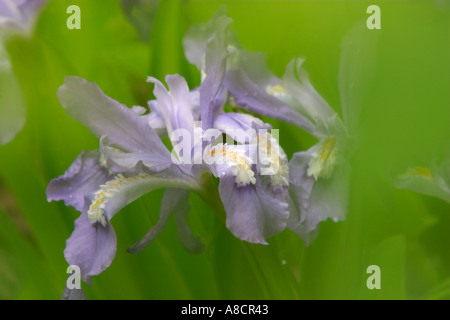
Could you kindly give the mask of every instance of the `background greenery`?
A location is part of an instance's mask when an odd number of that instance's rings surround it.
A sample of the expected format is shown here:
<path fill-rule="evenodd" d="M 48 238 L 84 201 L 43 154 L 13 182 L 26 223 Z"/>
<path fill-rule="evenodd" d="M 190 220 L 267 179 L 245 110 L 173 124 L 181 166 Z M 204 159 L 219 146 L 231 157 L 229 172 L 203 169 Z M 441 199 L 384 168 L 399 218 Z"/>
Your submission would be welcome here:
<path fill-rule="evenodd" d="M 84 126 L 68 117 L 55 95 L 66 75 L 78 75 L 98 84 L 106 94 L 127 105 L 144 105 L 152 96 L 152 87 L 144 81 L 149 74 L 162 79 L 166 73 L 179 73 L 185 77 L 192 88 L 199 84 L 199 72 L 185 60 L 181 44 L 182 36 L 190 25 L 208 21 L 223 2 L 234 21 L 232 29 L 246 50 L 267 52 L 269 67 L 280 76 L 291 58 L 306 56 L 306 67 L 316 88 L 335 110 L 341 112 L 337 78 L 342 38 L 356 22 L 367 18 L 366 9 L 371 3 L 381 6 L 381 28 L 376 52 L 376 72 L 370 88 L 364 96 L 361 115 L 362 143 L 352 162 L 353 171 L 350 194 L 350 205 L 346 222 L 322 222 L 317 239 L 307 248 L 297 235 L 287 230 L 271 238 L 268 246 L 245 243 L 232 236 L 200 199 L 191 195 L 190 223 L 194 233 L 202 238 L 206 248 L 201 255 L 192 255 L 184 251 L 177 238 L 173 221 L 148 248 L 134 256 L 124 251 L 143 235 L 157 219 L 162 190 L 156 191 L 129 205 L 112 220 L 119 241 L 116 259 L 108 270 L 93 279 L 94 286 L 83 285 L 88 299 L 450 299 L 450 205 L 440 200 L 393 188 L 390 174 L 396 168 L 411 165 L 426 166 L 447 147 L 450 140 L 450 5 L 444 1 L 195 1 L 163 0 L 139 9 L 128 8 L 125 15 L 120 1 L 76 0 L 81 9 L 81 30 L 68 30 L 66 9 L 73 1 L 53 0 L 43 8 L 32 37 L 14 36 L 6 44 L 27 105 L 26 125 L 12 142 L 0 148 L 0 299 L 59 299 L 67 277 L 63 249 L 79 213 L 60 202 L 47 203 L 45 193 L 47 182 L 63 173 L 82 150 L 98 148 L 98 141 Z M 315 140 L 295 127 L 272 121 L 274 127 L 280 129 L 280 141 L 289 156 L 314 144 Z M 368 290 L 366 268 L 373 263 L 381 267 L 381 290 Z"/>

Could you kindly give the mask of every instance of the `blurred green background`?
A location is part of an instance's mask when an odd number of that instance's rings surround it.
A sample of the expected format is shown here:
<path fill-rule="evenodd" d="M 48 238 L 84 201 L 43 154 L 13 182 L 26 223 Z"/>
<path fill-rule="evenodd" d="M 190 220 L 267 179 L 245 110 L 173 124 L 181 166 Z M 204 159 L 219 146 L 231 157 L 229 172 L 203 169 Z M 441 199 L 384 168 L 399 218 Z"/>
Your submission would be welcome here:
<path fill-rule="evenodd" d="M 381 29 L 375 54 L 376 72 L 361 106 L 361 144 L 353 159 L 349 212 L 346 220 L 338 223 L 327 221 L 321 224 L 318 236 L 310 247 L 306 247 L 297 235 L 287 230 L 269 239 L 270 246 L 248 244 L 234 237 L 199 198 L 191 196 L 190 226 L 205 244 L 205 253 L 192 255 L 184 251 L 176 235 L 174 221 L 170 221 L 166 229 L 148 248 L 134 256 L 124 251 L 137 240 L 157 221 L 162 190 L 151 193 L 126 207 L 112 221 L 118 237 L 118 251 L 112 266 L 93 280 L 93 286 L 82 285 L 89 299 L 450 299 L 450 205 L 440 200 L 393 188 L 390 175 L 394 168 L 427 165 L 450 144 L 450 3 L 443 1 L 193 1 L 163 0 L 124 11 L 121 1 L 87 0 L 70 1 L 56 0 L 47 3 L 38 18 L 32 36 L 12 35 L 5 44 L 26 105 L 26 120 L 23 128 L 12 141 L 0 148 L 0 299 L 60 299 L 67 276 L 63 249 L 79 213 L 60 202 L 47 203 L 45 193 L 48 182 L 63 173 L 82 150 L 98 148 L 98 141 L 83 125 L 69 118 L 56 97 L 56 91 L 66 75 L 77 75 L 96 82 L 107 95 L 129 106 L 144 105 L 152 96 L 152 86 L 144 82 L 149 74 L 162 79 L 166 73 L 181 73 L 193 88 L 199 84 L 199 72 L 185 60 L 180 40 L 190 25 L 208 21 L 221 5 L 226 5 L 228 15 L 233 18 L 232 29 L 245 50 L 267 52 L 269 67 L 280 77 L 290 59 L 301 55 L 306 58 L 305 66 L 315 87 L 334 109 L 340 113 L 340 99 L 337 80 L 342 39 L 355 23 L 368 18 L 367 7 L 374 3 L 381 7 Z M 280 129 L 280 143 L 290 158 L 294 152 L 307 149 L 315 143 L 315 139 L 292 126 L 272 121 L 273 126 Z M 370 290 L 366 287 L 367 267 L 374 264 L 381 267 L 381 290 Z M 68 30 L 66 7 L 76 3 L 81 9 L 81 30 Z"/>

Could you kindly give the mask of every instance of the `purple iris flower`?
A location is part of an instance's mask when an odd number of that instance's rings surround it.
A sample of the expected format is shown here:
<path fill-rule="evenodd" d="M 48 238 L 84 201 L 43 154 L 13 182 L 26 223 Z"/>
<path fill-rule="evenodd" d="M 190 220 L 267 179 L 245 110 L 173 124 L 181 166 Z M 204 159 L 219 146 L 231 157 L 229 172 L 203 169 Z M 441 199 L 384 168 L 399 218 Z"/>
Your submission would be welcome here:
<path fill-rule="evenodd" d="M 250 242 L 267 244 L 266 239 L 274 234 L 283 230 L 287 224 L 287 205 L 283 199 L 272 196 L 262 184 L 264 180 L 271 179 L 280 184 L 279 174 L 287 174 L 287 171 L 271 172 L 265 177 L 260 167 L 256 162 L 254 154 L 250 150 L 264 145 L 271 157 L 267 162 L 267 166 L 278 166 L 279 162 L 286 161 L 283 170 L 287 168 L 286 157 L 277 157 L 280 153 L 277 148 L 278 144 L 265 130 L 270 127 L 259 119 L 247 114 L 231 113 L 219 113 L 213 116 L 212 126 L 204 126 L 203 121 L 201 127 L 195 127 L 195 123 L 202 118 L 200 113 L 202 89 L 198 90 L 201 99 L 196 99 L 194 94 L 188 90 L 188 86 L 180 76 L 178 85 L 172 80 L 172 76 L 166 76 L 169 91 L 157 79 L 149 78 L 150 82 L 155 83 L 154 93 L 157 98 L 156 102 L 152 103 L 154 110 L 160 110 L 169 136 L 174 132 L 172 123 L 179 122 L 179 127 L 194 135 L 196 130 L 200 130 L 204 135 L 208 130 L 212 132 L 211 139 L 204 141 L 200 144 L 203 162 L 195 163 L 193 154 L 189 153 L 189 158 L 194 163 L 190 169 L 194 172 L 210 172 L 220 179 L 219 186 L 219 195 L 226 213 L 226 226 L 236 237 Z M 231 132 L 228 143 L 224 143 L 222 136 Z M 216 100 L 210 99 L 210 108 L 214 107 Z M 185 108 L 178 109 L 182 104 Z M 233 134 L 237 132 L 244 134 Z M 193 145 L 189 151 L 194 149 Z M 205 148 L 202 147 L 207 142 Z"/>
<path fill-rule="evenodd" d="M 111 264 L 116 252 L 116 239 L 111 220 L 120 209 L 141 196 L 157 188 L 168 188 L 162 204 L 169 204 L 161 209 L 159 222 L 153 227 L 152 235 L 156 236 L 163 228 L 169 216 L 176 213 L 180 239 L 184 240 L 188 248 L 199 242 L 191 236 L 186 223 L 186 211 L 178 213 L 179 209 L 187 199 L 184 193 L 174 194 L 171 188 L 179 188 L 197 191 L 201 189 L 196 179 L 184 165 L 173 165 L 169 151 L 145 119 L 132 110 L 105 95 L 96 84 L 77 77 L 66 77 L 64 85 L 59 88 L 58 97 L 70 116 L 86 125 L 100 140 L 100 150 L 82 152 L 64 174 L 50 182 L 47 189 L 47 197 L 49 201 L 64 200 L 65 204 L 72 206 L 82 214 L 75 222 L 75 230 L 67 241 L 64 253 L 67 263 L 80 267 L 82 279 L 89 283 L 92 276 L 99 274 Z M 174 207 L 169 203 L 173 200 L 178 205 Z M 175 198 L 168 201 L 171 194 Z"/>
<path fill-rule="evenodd" d="M 345 218 L 348 207 L 348 193 L 351 168 L 348 162 L 358 142 L 358 121 L 360 109 L 363 102 L 363 95 L 368 88 L 367 84 L 373 74 L 373 57 L 375 53 L 376 35 L 368 34 L 362 24 L 356 24 L 343 39 L 338 79 L 341 101 L 343 121 L 338 115 L 319 94 L 312 84 L 303 66 L 304 58 L 293 59 L 287 66 L 285 74 L 281 79 L 272 74 L 265 65 L 264 56 L 259 53 L 251 53 L 239 50 L 237 67 L 228 71 L 223 84 L 232 95 L 236 104 L 250 111 L 295 124 L 318 138 L 318 143 L 306 151 L 295 153 L 289 163 L 289 180 L 296 199 L 298 212 L 292 211 L 287 228 L 297 232 L 308 245 L 317 233 L 318 223 L 329 218 L 336 222 Z M 306 117 L 314 127 L 306 126 L 304 121 L 298 121 L 291 113 Z"/>
<path fill-rule="evenodd" d="M 304 58 L 293 59 L 288 65 L 284 75 L 281 79 L 274 75 L 266 66 L 264 54 L 245 51 L 238 46 L 232 35 L 226 37 L 228 51 L 227 68 L 223 84 L 231 96 L 229 100 L 233 106 L 240 107 L 254 113 L 281 120 L 295 125 L 316 137 L 319 142 L 307 151 L 295 153 L 289 164 L 289 182 L 295 197 L 289 197 L 287 190 L 285 198 L 289 205 L 290 214 L 288 228 L 297 232 L 308 245 L 316 233 L 318 223 L 329 218 L 338 221 L 345 218 L 347 210 L 349 181 L 351 168 L 348 162 L 354 149 L 353 137 L 356 133 L 360 104 L 365 82 L 360 79 L 359 69 L 366 69 L 371 65 L 374 46 L 374 36 L 365 34 L 362 25 L 356 25 L 343 40 L 339 76 L 339 85 L 342 101 L 343 121 L 314 88 L 303 66 Z M 221 13 L 202 27 L 197 29 L 197 38 L 192 30 L 185 41 L 186 56 L 191 63 L 202 66 L 198 51 L 204 41 L 212 32 L 214 21 L 219 18 Z M 364 77 L 369 77 L 371 72 L 365 72 Z"/>
<path fill-rule="evenodd" d="M 347 161 L 349 136 L 346 127 L 337 114 L 320 95 L 312 85 L 306 72 L 303 67 L 304 59 L 295 59 L 290 62 L 282 79 L 275 76 L 265 67 L 263 56 L 257 53 L 249 53 L 241 50 L 241 66 L 228 71 L 224 83 L 225 87 L 229 90 L 236 104 L 248 110 L 274 118 L 292 123 L 317 137 L 318 143 L 308 150 L 295 153 L 289 163 L 289 178 L 292 189 L 295 195 L 298 211 L 292 210 L 288 228 L 296 232 L 302 237 L 306 244 L 310 243 L 315 235 L 318 223 L 329 218 L 337 221 L 345 218 L 348 200 L 348 187 L 350 171 L 350 167 Z M 308 125 L 296 119 L 309 119 Z"/>
<path fill-rule="evenodd" d="M 264 130 L 270 127 L 259 119 L 248 114 L 232 112 L 223 113 L 223 105 L 228 97 L 228 92 L 220 80 L 225 77 L 227 70 L 233 65 L 235 56 L 233 50 L 237 43 L 229 30 L 231 19 L 225 16 L 221 9 L 210 21 L 202 25 L 190 28 L 184 38 L 183 42 L 186 58 L 200 70 L 202 82 L 201 87 L 210 87 L 209 79 L 213 84 L 214 90 L 204 90 L 208 93 L 217 92 L 217 95 L 206 94 L 203 98 L 200 90 L 200 107 L 202 111 L 202 123 L 206 129 L 212 127 L 226 133 L 227 129 L 237 129 L 246 130 L 254 128 L 258 132 L 264 132 L 249 139 L 250 143 L 255 145 L 259 151 L 264 150 L 268 159 L 264 168 L 260 161 L 251 166 L 252 175 L 247 176 L 248 184 L 244 185 L 226 175 L 220 175 L 220 170 L 213 170 L 216 176 L 220 176 L 219 193 L 227 214 L 227 227 L 239 238 L 247 241 L 267 244 L 265 239 L 278 232 L 282 231 L 287 225 L 290 209 L 292 205 L 288 180 L 289 176 L 289 169 L 286 155 L 275 138 Z M 307 127 L 313 127 L 306 118 L 300 116 L 295 118 Z M 232 137 L 238 143 L 246 143 L 240 137 L 236 136 Z M 233 149 L 229 144 L 226 148 Z M 207 120 L 203 122 L 204 114 Z"/>
<path fill-rule="evenodd" d="M 166 85 L 152 77 L 147 78 L 154 86 L 155 99 L 149 102 L 150 113 L 143 107 L 135 106 L 131 109 L 106 96 L 96 84 L 77 77 L 68 77 L 58 91 L 58 97 L 70 116 L 86 125 L 100 140 L 99 150 L 82 152 L 65 173 L 48 184 L 47 197 L 49 201 L 61 200 L 81 212 L 64 252 L 67 262 L 80 268 L 83 281 L 88 282 L 111 264 L 116 252 L 116 238 L 111 222 L 114 215 L 131 202 L 157 188 L 166 188 L 161 205 L 159 220 L 140 241 L 130 247 L 129 252 L 135 253 L 143 249 L 163 230 L 170 216 L 174 214 L 180 239 L 187 250 L 199 253 L 204 247 L 192 234 L 186 222 L 189 191 L 195 191 L 211 205 L 210 198 L 215 196 L 211 176 L 219 177 L 218 196 L 226 215 L 226 227 L 239 239 L 254 243 L 267 244 L 266 239 L 288 227 L 303 236 L 306 242 L 319 221 L 332 217 L 336 219 L 343 218 L 346 202 L 340 192 L 348 188 L 341 181 L 348 181 L 349 167 L 343 155 L 347 139 L 347 129 L 337 115 L 314 89 L 302 67 L 302 59 L 291 62 L 282 83 L 262 66 L 253 68 L 259 60 L 247 59 L 248 53 L 233 46 L 228 29 L 231 19 L 218 13 L 207 25 L 189 30 L 184 42 L 187 59 L 199 67 L 202 75 L 202 85 L 191 92 L 184 78 L 178 75 L 166 75 Z M 275 136 L 268 132 L 270 126 L 252 115 L 234 112 L 224 113 L 224 105 L 230 93 L 236 104 L 247 110 L 293 123 L 318 137 L 320 142 L 308 151 L 295 154 L 290 163 Z M 169 151 L 159 137 L 168 134 L 174 149 Z M 65 297 L 78 296 L 65 290 Z M 213 209 L 219 209 L 214 201 Z M 245 63 L 246 59 L 254 64 Z"/>
<path fill-rule="evenodd" d="M 244 142 L 239 145 L 221 143 L 216 140 L 231 129 L 269 128 L 262 121 L 249 115 L 218 113 L 213 119 L 211 127 L 197 127 L 196 122 L 202 119 L 202 87 L 190 93 L 187 82 L 179 75 L 167 75 L 166 80 L 169 90 L 158 80 L 150 77 L 148 81 L 155 84 L 154 92 L 156 99 L 149 103 L 151 111 L 148 115 L 138 106 L 130 109 L 105 95 L 96 84 L 77 77 L 66 77 L 64 85 L 59 88 L 58 97 L 70 116 L 86 125 L 100 140 L 100 150 L 83 152 L 62 176 L 51 181 L 47 189 L 48 201 L 62 200 L 82 213 L 75 223 L 75 229 L 67 243 L 64 253 L 68 263 L 80 267 L 83 281 L 87 282 L 107 268 L 114 258 L 116 250 L 116 238 L 111 222 L 115 214 L 132 201 L 157 188 L 166 188 L 162 201 L 159 220 L 143 238 L 128 250 L 133 253 L 140 251 L 152 241 L 163 229 L 171 215 L 175 213 L 180 239 L 187 249 L 194 252 L 201 252 L 202 244 L 192 236 L 186 222 L 189 190 L 207 197 L 209 192 L 202 183 L 204 176 L 212 174 L 220 178 L 219 193 L 227 215 L 226 225 L 234 235 L 245 241 L 267 244 L 265 239 L 286 228 L 288 215 L 287 204 L 275 192 L 274 186 L 287 185 L 287 160 L 285 156 L 278 159 L 277 142 L 265 132 L 250 135 L 247 141 L 241 141 L 237 136 L 232 136 L 233 141 Z M 188 157 L 177 150 L 175 145 L 172 154 L 165 146 L 152 126 L 171 137 L 178 132 L 188 132 L 192 138 L 199 129 L 201 133 L 213 128 L 217 132 L 206 145 L 200 144 L 202 155 L 205 159 L 222 160 L 196 163 L 193 158 L 194 145 L 186 151 Z M 266 168 L 256 164 L 244 148 L 253 145 L 263 145 L 271 160 L 264 164 L 270 168 L 282 163 L 282 177 L 275 174 L 273 179 L 259 176 Z M 214 108 L 217 103 L 216 95 L 207 92 L 209 108 Z"/>

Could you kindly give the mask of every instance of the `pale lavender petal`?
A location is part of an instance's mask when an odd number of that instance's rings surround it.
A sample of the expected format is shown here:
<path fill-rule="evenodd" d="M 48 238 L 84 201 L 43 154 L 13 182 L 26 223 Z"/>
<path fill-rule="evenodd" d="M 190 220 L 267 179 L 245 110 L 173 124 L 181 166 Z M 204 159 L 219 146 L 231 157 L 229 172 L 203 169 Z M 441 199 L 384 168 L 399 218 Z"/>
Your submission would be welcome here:
<path fill-rule="evenodd" d="M 315 181 L 314 177 L 307 174 L 309 164 L 311 157 L 312 150 L 311 149 L 307 151 L 295 153 L 289 163 L 289 179 L 295 194 L 300 212 L 303 213 L 307 212 L 307 209 L 309 205 L 309 201 Z M 298 222 L 302 222 L 305 218 L 304 214 Z"/>
<path fill-rule="evenodd" d="M 267 244 L 266 239 L 283 230 L 287 226 L 288 212 L 288 205 L 270 196 L 262 190 L 258 184 L 238 187 L 233 176 L 226 176 L 220 180 L 219 189 L 219 193 L 227 215 L 226 224 L 227 228 L 237 237 L 242 240 L 254 243 Z"/>
<path fill-rule="evenodd" d="M 332 136 L 339 137 L 341 142 L 342 147 L 349 148 L 353 147 L 348 143 L 350 138 L 347 129 L 343 124 L 339 116 L 335 113 L 326 119 L 317 119 L 316 124 L 316 129 L 315 136 L 319 139 Z M 348 153 L 347 156 L 351 156 Z"/>
<path fill-rule="evenodd" d="M 286 68 L 286 72 L 283 78 L 283 83 L 289 95 L 293 97 L 296 102 L 294 106 L 300 113 L 306 115 L 315 122 L 320 120 L 325 121 L 336 113 L 335 112 L 313 87 L 307 73 L 303 67 L 304 58 L 292 59 Z"/>
<path fill-rule="evenodd" d="M 170 158 L 156 154 L 148 153 L 143 153 L 125 152 L 112 146 L 109 138 L 105 136 L 100 139 L 100 150 L 106 166 L 109 170 L 117 173 L 124 172 L 138 172 L 140 168 L 145 167 L 148 172 L 156 173 L 167 169 L 173 164 Z"/>
<path fill-rule="evenodd" d="M 169 89 L 168 91 L 161 82 L 155 78 L 149 77 L 147 81 L 155 84 L 154 93 L 157 99 L 157 108 L 165 122 L 168 134 L 171 135 L 174 130 L 179 129 L 185 129 L 193 133 L 194 124 L 194 120 L 189 89 L 187 84 L 184 78 L 178 75 L 166 75 L 166 81 Z M 155 104 L 152 108 L 156 108 Z"/>
<path fill-rule="evenodd" d="M 200 89 L 200 104 L 202 127 L 205 130 L 212 127 L 215 108 L 219 99 L 222 88 L 222 83 L 225 73 L 228 54 L 227 30 L 232 20 L 227 17 L 221 16 L 216 21 L 216 31 L 213 36 L 208 42 L 206 46 L 204 72 L 206 76 L 202 82 Z"/>
<path fill-rule="evenodd" d="M 223 86 L 221 85 L 218 92 L 211 105 L 211 107 L 213 111 L 213 118 L 218 115 L 224 113 L 224 109 L 225 103 L 228 98 L 228 93 L 227 89 Z"/>
<path fill-rule="evenodd" d="M 115 146 L 127 151 L 142 153 L 143 152 L 162 155 L 170 157 L 170 153 L 152 128 L 148 124 L 145 120 L 130 109 L 105 95 L 95 83 L 89 83 L 80 77 L 65 77 L 65 84 L 58 89 L 58 96 L 63 106 L 67 111 L 70 116 L 86 125 L 98 138 L 104 135 L 108 136 Z"/>
<path fill-rule="evenodd" d="M 190 98 L 191 102 L 192 114 L 195 122 L 200 120 L 200 112 L 201 114 L 200 107 L 200 93 L 199 88 L 196 88 L 190 91 Z M 225 99 L 225 97 L 222 98 Z"/>
<path fill-rule="evenodd" d="M 148 105 L 150 110 L 150 113 L 142 116 L 146 121 L 151 128 L 161 137 L 163 137 L 167 135 L 167 130 L 165 120 L 160 110 L 158 105 L 158 101 L 155 99 L 156 100 L 152 100 L 148 101 Z"/>
<path fill-rule="evenodd" d="M 317 234 L 315 226 L 314 228 L 306 221 L 309 216 L 309 212 L 308 210 L 311 196 L 315 181 L 314 177 L 307 174 L 308 166 L 311 156 L 311 149 L 307 151 L 295 153 L 290 161 L 289 166 L 291 187 L 294 195 L 293 197 L 296 201 L 296 210 L 291 210 L 287 228 L 297 233 L 308 247 Z"/>
<path fill-rule="evenodd" d="M 202 83 L 200 89 L 200 108 L 201 112 L 202 128 L 206 130 L 212 127 L 214 115 L 220 112 L 226 97 L 226 91 L 222 86 L 222 82 L 227 64 L 227 60 L 229 56 L 229 46 L 235 43 L 228 32 L 228 28 L 232 20 L 224 15 L 224 9 L 220 9 L 210 21 L 199 27 L 191 27 L 186 34 L 183 40 L 185 54 L 189 62 L 196 65 L 201 72 L 202 76 Z"/>
<path fill-rule="evenodd" d="M 158 104 L 158 100 L 151 100 L 147 103 L 151 111 L 150 113 L 143 116 L 147 122 L 150 126 L 152 128 L 162 137 L 167 135 L 167 131 L 165 119 L 161 113 L 160 108 Z M 192 117 L 194 121 L 200 121 L 200 95 L 198 89 L 191 90 L 189 93 L 191 112 Z M 217 102 L 223 104 L 223 101 Z M 223 100 L 226 98 L 223 96 Z M 191 116 L 189 115 L 189 119 Z"/>
<path fill-rule="evenodd" d="M 193 26 L 189 28 L 185 35 L 183 39 L 183 46 L 185 55 L 188 61 L 192 64 L 196 65 L 199 70 L 204 70 L 205 58 L 205 53 L 207 49 L 207 45 L 210 40 L 218 30 L 219 20 L 225 18 L 225 10 L 222 6 L 215 14 L 213 18 L 209 21 L 199 26 Z"/>
<path fill-rule="evenodd" d="M 75 265 L 80 268 L 82 280 L 89 283 L 91 276 L 97 275 L 109 267 L 115 257 L 116 249 L 116 235 L 111 225 L 103 226 L 98 224 L 93 226 L 86 213 L 82 213 L 79 218 L 75 221 L 75 228 L 72 234 L 66 243 L 66 247 L 64 251 L 64 255 L 69 265 Z"/>
<path fill-rule="evenodd" d="M 340 220 L 345 219 L 348 206 L 348 197 L 350 173 L 351 169 L 349 164 L 344 159 L 340 159 L 331 177 L 320 177 L 316 181 L 314 177 L 307 174 L 308 166 L 310 162 L 312 153 L 314 149 L 312 147 L 309 151 L 294 154 L 289 164 L 290 178 L 291 186 L 297 200 L 298 207 L 300 211 L 300 220 L 291 220 L 288 226 L 290 229 L 295 231 L 302 237 L 306 244 L 309 244 L 313 237 L 319 223 L 329 218 L 336 222 Z"/>
<path fill-rule="evenodd" d="M 199 187 L 194 178 L 187 176 L 180 177 L 170 174 L 162 176 L 157 176 L 144 173 L 126 176 L 119 174 L 105 184 L 95 193 L 88 211 L 89 217 L 92 223 L 98 222 L 103 225 L 108 225 L 113 216 L 124 207 L 147 193 L 159 188 L 178 188 L 194 190 Z"/>
<path fill-rule="evenodd" d="M 305 245 L 305 246 L 309 246 L 316 237 L 318 233 L 318 228 L 312 230 L 308 229 L 308 225 L 301 220 L 306 217 L 301 213 L 305 213 L 305 209 L 303 205 L 301 210 L 299 207 L 299 203 L 301 203 L 296 197 L 293 190 L 291 191 L 287 199 L 289 212 L 289 216 L 287 224 L 287 228 L 293 231 L 299 235 L 302 239 Z M 299 194 L 299 192 L 296 193 Z"/>
<path fill-rule="evenodd" d="M 163 137 L 167 135 L 167 131 L 166 127 L 165 122 L 161 115 L 157 114 L 158 113 L 150 112 L 152 113 L 143 116 L 147 122 L 150 127 L 161 137 Z"/>
<path fill-rule="evenodd" d="M 156 113 L 160 116 L 162 117 L 161 112 L 159 108 L 158 101 L 157 99 L 153 99 L 153 100 L 148 101 L 148 105 L 151 113 Z"/>
<path fill-rule="evenodd" d="M 236 141 L 240 143 L 247 143 L 251 141 L 257 133 L 254 127 L 266 129 L 270 129 L 272 127 L 268 124 L 266 124 L 260 119 L 248 114 L 236 113 L 229 112 L 227 113 L 221 113 L 215 117 L 213 127 L 223 132 L 228 134 Z"/>
<path fill-rule="evenodd" d="M 199 88 L 195 88 L 189 92 L 189 96 L 190 102 L 191 112 L 195 121 L 198 121 L 200 118 L 200 97 Z M 158 102 L 157 98 L 156 100 L 150 100 L 148 103 L 151 113 L 157 113 L 160 117 L 164 119 L 162 116 L 160 108 Z M 160 83 L 156 78 L 154 82 L 160 84 Z"/>
<path fill-rule="evenodd" d="M 269 95 L 266 91 L 259 87 L 250 80 L 242 68 L 238 68 L 236 69 L 228 70 L 224 80 L 224 86 L 229 90 L 238 106 L 255 113 L 294 124 L 312 134 L 315 130 L 315 126 L 306 118 L 290 106 L 275 97 Z"/>
<path fill-rule="evenodd" d="M 101 185 L 107 181 L 109 177 L 107 170 L 99 165 L 99 150 L 93 151 L 83 151 L 76 159 L 63 175 L 50 181 L 46 191 L 48 201 L 56 201 L 63 200 L 67 206 L 72 206 L 77 210 L 81 212 L 85 211 L 86 207 L 89 203 L 86 203 L 86 198 L 94 192 L 99 189 Z"/>
<path fill-rule="evenodd" d="M 172 111 L 175 117 L 174 119 L 177 124 L 174 128 L 183 128 L 188 130 L 192 132 L 194 125 L 194 121 L 191 103 L 189 88 L 187 83 L 185 79 L 178 75 L 167 75 L 166 80 L 173 103 L 173 107 L 174 107 Z"/>
<path fill-rule="evenodd" d="M 17 9 L 16 7 L 12 5 L 13 3 L 12 1 L 8 0 L 4 0 L 0 1 L 0 19 L 13 18 Z"/>
<path fill-rule="evenodd" d="M 243 50 L 239 50 L 239 66 L 241 66 L 251 81 L 261 88 L 274 87 L 272 86 L 282 85 L 282 81 L 271 72 L 267 67 L 266 58 L 266 54 L 261 52 L 251 52 Z"/>
<path fill-rule="evenodd" d="M 319 178 L 315 184 L 310 199 L 308 210 L 309 215 L 306 217 L 307 225 L 313 227 L 321 221 L 324 221 L 329 218 L 336 222 L 345 219 L 348 209 L 350 174 L 351 170 L 350 166 L 344 159 L 336 168 L 332 178 L 331 179 Z"/>

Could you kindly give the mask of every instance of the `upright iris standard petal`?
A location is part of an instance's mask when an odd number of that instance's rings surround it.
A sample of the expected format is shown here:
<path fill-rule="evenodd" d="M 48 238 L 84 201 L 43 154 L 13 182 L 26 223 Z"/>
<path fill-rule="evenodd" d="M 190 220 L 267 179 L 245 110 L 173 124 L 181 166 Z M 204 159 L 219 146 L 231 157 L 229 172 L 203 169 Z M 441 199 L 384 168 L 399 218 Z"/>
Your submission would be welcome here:
<path fill-rule="evenodd" d="M 151 113 L 142 115 L 142 117 L 146 120 L 150 127 L 156 131 L 160 137 L 166 136 L 168 134 L 165 119 L 160 110 L 159 104 L 157 99 L 155 100 L 150 100 L 148 103 Z M 200 94 L 198 89 L 195 89 L 189 92 L 189 102 L 185 102 L 182 104 L 190 104 L 192 117 L 195 121 L 200 121 Z M 159 81 L 153 78 L 155 83 L 160 83 Z"/>
<path fill-rule="evenodd" d="M 284 76 L 283 77 L 283 84 L 286 91 L 293 99 L 293 107 L 303 114 L 307 115 L 314 122 L 321 120 L 323 121 L 329 118 L 335 114 L 335 112 L 314 88 L 311 83 L 307 73 L 303 67 L 304 59 L 299 58 L 291 61 L 288 65 Z"/>
<path fill-rule="evenodd" d="M 219 193 L 227 215 L 226 224 L 227 228 L 237 237 L 242 240 L 254 243 L 267 244 L 266 239 L 283 230 L 287 226 L 288 210 L 287 204 L 272 197 L 263 191 L 258 182 L 256 186 L 250 185 L 238 187 L 233 176 L 226 176 L 220 179 L 219 188 Z"/>
<path fill-rule="evenodd" d="M 228 54 L 227 30 L 232 20 L 230 18 L 222 16 L 217 19 L 216 31 L 213 37 L 208 42 L 206 46 L 204 72 L 206 76 L 205 77 L 200 88 L 200 105 L 202 125 L 203 129 L 205 130 L 212 127 L 214 114 L 215 111 L 214 106 L 218 106 L 216 102 L 220 95 L 222 87 L 222 83 L 225 73 Z"/>
<path fill-rule="evenodd" d="M 210 21 L 199 27 L 193 27 L 188 30 L 183 40 L 183 44 L 187 60 L 198 67 L 201 73 L 202 84 L 199 90 L 200 94 L 200 108 L 202 124 L 202 128 L 206 130 L 212 127 L 214 115 L 221 106 L 225 93 L 221 83 L 223 79 L 227 65 L 227 60 L 229 56 L 228 46 L 230 41 L 228 29 L 232 19 L 224 15 L 224 10 L 219 10 L 216 14 Z"/>
<path fill-rule="evenodd" d="M 242 67 L 248 77 L 253 83 L 262 88 L 267 92 L 271 92 L 275 93 L 279 88 L 279 97 L 281 97 L 284 93 L 282 85 L 282 80 L 276 76 L 267 68 L 266 59 L 266 54 L 262 52 L 252 52 L 241 49 L 236 51 L 235 58 L 237 66 Z"/>
<path fill-rule="evenodd" d="M 169 90 L 169 92 L 160 81 L 152 77 L 148 77 L 148 82 L 155 83 L 154 93 L 157 99 L 158 105 L 158 109 L 165 122 L 169 137 L 173 131 L 177 129 L 185 129 L 192 133 L 194 127 L 193 108 L 191 102 L 189 88 L 184 78 L 178 75 L 167 75 L 166 80 Z"/>
<path fill-rule="evenodd" d="M 253 83 L 248 77 L 242 68 L 236 68 L 228 71 L 225 77 L 224 82 L 225 87 L 230 91 L 237 105 L 247 110 L 266 116 L 294 124 L 308 132 L 312 133 L 316 130 L 314 124 L 290 106 L 275 97 L 270 95 L 264 90 Z"/>
<path fill-rule="evenodd" d="M 61 176 L 50 181 L 46 191 L 48 201 L 56 201 L 63 200 L 67 206 L 71 206 L 82 213 L 89 204 L 89 196 L 94 192 L 100 188 L 100 186 L 106 182 L 110 176 L 107 169 L 100 166 L 99 161 L 100 152 L 96 150 L 94 151 L 83 151 L 76 159 L 65 173 Z"/>
<path fill-rule="evenodd" d="M 170 153 L 163 144 L 154 130 L 150 128 L 146 121 L 133 111 L 125 106 L 105 95 L 95 83 L 89 83 L 81 78 L 72 76 L 65 78 L 65 84 L 58 89 L 58 96 L 63 106 L 71 117 L 81 122 L 89 128 L 89 130 L 99 138 L 103 136 L 108 136 L 110 140 L 115 146 L 127 151 L 138 152 L 138 153 L 145 152 L 162 155 L 170 157 Z"/>
<path fill-rule="evenodd" d="M 195 65 L 202 73 L 202 79 L 205 75 L 205 57 L 208 44 L 211 40 L 220 30 L 221 25 L 228 20 L 231 22 L 231 19 L 225 16 L 225 11 L 223 6 L 222 8 L 218 10 L 212 19 L 202 25 L 190 27 L 183 39 L 183 47 L 186 58 L 190 63 Z M 226 39 L 228 45 L 231 40 L 228 36 L 230 35 L 226 33 L 227 38 Z"/>
<path fill-rule="evenodd" d="M 190 63 L 195 65 L 199 70 L 204 70 L 205 58 L 205 53 L 207 44 L 209 39 L 213 36 L 216 31 L 216 19 L 220 16 L 222 16 L 222 13 L 219 13 L 208 22 L 200 26 L 194 27 L 190 27 L 186 33 L 183 39 L 183 43 L 184 53 L 187 59 Z"/>

